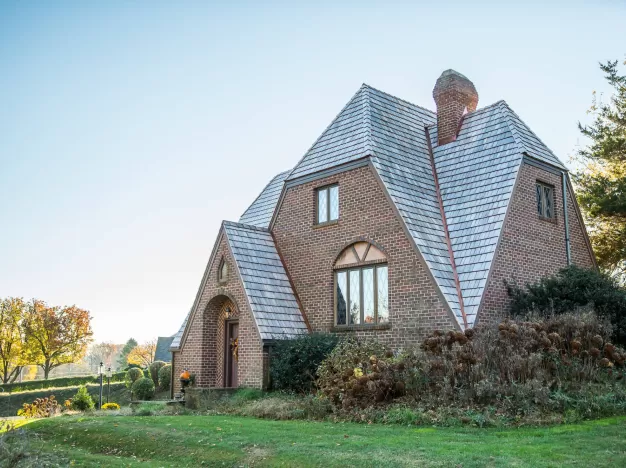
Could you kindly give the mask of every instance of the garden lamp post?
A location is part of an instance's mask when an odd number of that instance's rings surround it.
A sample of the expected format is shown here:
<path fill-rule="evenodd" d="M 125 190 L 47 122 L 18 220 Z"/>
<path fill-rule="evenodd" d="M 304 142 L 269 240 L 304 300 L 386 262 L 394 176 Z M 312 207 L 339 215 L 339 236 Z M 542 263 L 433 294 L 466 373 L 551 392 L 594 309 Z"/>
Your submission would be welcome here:
<path fill-rule="evenodd" d="M 107 403 L 109 403 L 110 391 L 110 380 L 112 376 L 112 371 L 110 366 L 109 366 L 106 372 L 107 380 Z"/>
<path fill-rule="evenodd" d="M 99 399 L 99 404 L 98 409 L 102 409 L 103 389 L 103 379 L 104 369 L 103 362 L 100 362 L 99 367 L 100 384 Z"/>

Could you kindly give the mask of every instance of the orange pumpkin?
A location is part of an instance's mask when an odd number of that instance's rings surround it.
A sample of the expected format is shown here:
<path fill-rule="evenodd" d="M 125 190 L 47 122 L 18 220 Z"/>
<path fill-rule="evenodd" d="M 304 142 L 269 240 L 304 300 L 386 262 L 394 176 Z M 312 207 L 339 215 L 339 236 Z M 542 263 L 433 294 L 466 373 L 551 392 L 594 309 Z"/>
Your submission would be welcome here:
<path fill-rule="evenodd" d="M 189 380 L 190 378 L 190 374 L 188 370 L 185 370 L 181 373 L 180 378 L 182 380 Z"/>

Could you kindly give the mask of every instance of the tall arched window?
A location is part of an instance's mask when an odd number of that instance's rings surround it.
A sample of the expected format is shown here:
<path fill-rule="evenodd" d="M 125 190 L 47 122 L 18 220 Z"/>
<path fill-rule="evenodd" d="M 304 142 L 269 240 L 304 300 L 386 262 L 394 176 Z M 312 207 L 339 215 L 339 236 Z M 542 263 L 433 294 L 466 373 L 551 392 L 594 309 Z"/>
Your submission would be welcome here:
<path fill-rule="evenodd" d="M 367 242 L 357 242 L 344 249 L 335 263 L 334 282 L 335 322 L 337 326 L 363 325 L 388 323 L 389 319 L 388 274 L 387 259 L 383 252 L 373 245 Z"/>

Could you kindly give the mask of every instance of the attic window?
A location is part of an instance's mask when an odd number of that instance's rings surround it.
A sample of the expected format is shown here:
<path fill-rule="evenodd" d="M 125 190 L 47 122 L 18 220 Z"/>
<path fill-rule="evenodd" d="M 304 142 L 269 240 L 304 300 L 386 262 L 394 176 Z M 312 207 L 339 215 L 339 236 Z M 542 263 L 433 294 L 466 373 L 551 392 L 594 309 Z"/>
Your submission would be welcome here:
<path fill-rule="evenodd" d="M 222 258 L 218 271 L 218 281 L 221 283 L 226 282 L 228 279 L 228 266 L 227 262 L 223 259 Z"/>
<path fill-rule="evenodd" d="M 554 198 L 554 187 L 543 183 L 537 182 L 536 185 L 536 191 L 537 211 L 540 218 L 551 220 L 555 219 Z"/>
<path fill-rule="evenodd" d="M 334 185 L 316 189 L 316 224 L 324 224 L 337 221 L 339 217 L 339 202 L 338 198 L 339 194 L 338 185 Z"/>

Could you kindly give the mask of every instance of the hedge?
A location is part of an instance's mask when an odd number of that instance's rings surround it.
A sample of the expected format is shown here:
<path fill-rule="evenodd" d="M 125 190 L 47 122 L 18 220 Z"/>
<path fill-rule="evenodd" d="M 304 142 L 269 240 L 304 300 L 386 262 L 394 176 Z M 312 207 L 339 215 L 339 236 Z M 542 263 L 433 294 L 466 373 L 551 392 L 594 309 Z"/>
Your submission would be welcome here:
<path fill-rule="evenodd" d="M 18 383 L 6 384 L 0 385 L 0 392 L 6 392 L 10 393 L 34 390 L 42 390 L 50 388 L 76 387 L 82 385 L 99 383 L 99 375 L 92 375 L 90 376 L 70 377 L 56 378 L 45 380 L 37 380 Z M 126 372 L 118 372 L 111 375 L 110 383 L 123 382 L 125 377 Z M 106 375 L 104 378 L 105 385 L 107 381 Z"/>

